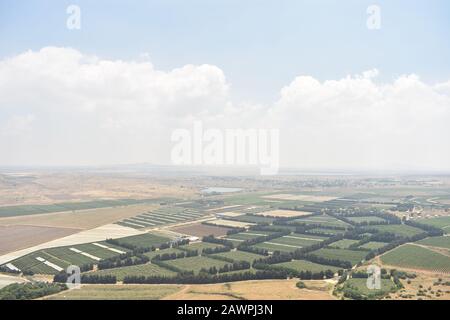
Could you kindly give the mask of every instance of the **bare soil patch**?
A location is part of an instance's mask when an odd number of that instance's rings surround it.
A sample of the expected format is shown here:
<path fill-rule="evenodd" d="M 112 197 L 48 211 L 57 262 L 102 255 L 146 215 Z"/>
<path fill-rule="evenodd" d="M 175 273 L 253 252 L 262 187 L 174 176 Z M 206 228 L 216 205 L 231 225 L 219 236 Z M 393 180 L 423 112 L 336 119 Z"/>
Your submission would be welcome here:
<path fill-rule="evenodd" d="M 178 227 L 172 228 L 170 230 L 184 234 L 200 237 L 211 235 L 213 235 L 217 237 L 226 235 L 228 230 L 232 230 L 230 228 L 215 226 L 205 225 L 200 223 L 196 223 L 194 224 L 186 225 Z"/>
<path fill-rule="evenodd" d="M 80 231 L 79 229 L 69 228 L 63 228 L 47 227 L 23 225 L 15 225 L 13 226 L 0 226 L 0 255 L 22 249 L 73 234 Z"/>

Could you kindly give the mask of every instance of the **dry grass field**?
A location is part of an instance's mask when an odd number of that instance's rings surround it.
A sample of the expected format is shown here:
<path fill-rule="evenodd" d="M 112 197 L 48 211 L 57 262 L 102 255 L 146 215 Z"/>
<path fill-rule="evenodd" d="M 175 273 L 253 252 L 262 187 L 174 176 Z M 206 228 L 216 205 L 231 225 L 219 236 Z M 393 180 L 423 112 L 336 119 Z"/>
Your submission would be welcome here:
<path fill-rule="evenodd" d="M 311 215 L 311 212 L 307 212 L 290 210 L 273 210 L 271 211 L 266 211 L 255 213 L 253 214 L 256 215 L 262 216 L 279 217 L 291 217 L 304 216 Z"/>
<path fill-rule="evenodd" d="M 200 237 L 211 235 L 213 235 L 217 237 L 226 235 L 228 230 L 230 230 L 230 228 L 215 226 L 206 225 L 199 223 L 195 223 L 193 224 L 185 225 L 177 227 L 172 228 L 169 230 L 174 231 L 183 234 L 195 236 Z"/>
<path fill-rule="evenodd" d="M 308 289 L 298 289 L 296 286 L 297 280 L 292 279 L 290 280 L 276 280 L 248 281 L 220 284 L 198 285 L 187 285 L 181 290 L 171 295 L 165 296 L 165 300 L 250 300 L 329 300 L 334 298 L 330 292 L 330 284 L 324 281 L 304 281 Z"/>
<path fill-rule="evenodd" d="M 90 209 L 71 212 L 52 213 L 35 215 L 1 218 L 0 219 L 0 226 L 15 225 L 26 225 L 50 227 L 85 229 L 83 230 L 90 229 L 131 217 L 135 216 L 141 213 L 149 211 L 156 208 L 158 205 L 141 204 L 136 205 L 131 205 L 122 207 Z"/>
<path fill-rule="evenodd" d="M 163 179 L 146 174 L 124 173 L 116 173 L 112 174 L 92 172 L 28 172 L 0 174 L 0 206 L 35 204 L 51 204 L 56 202 L 97 200 L 102 198 L 111 199 L 144 199 L 166 197 L 190 198 L 195 194 L 196 190 L 177 181 Z"/>
<path fill-rule="evenodd" d="M 14 225 L 16 226 L 0 226 L 0 255 L 22 249 L 66 236 L 79 232 L 81 229 L 65 228 L 44 227 L 34 226 Z"/>
<path fill-rule="evenodd" d="M 285 200 L 300 201 L 311 202 L 321 202 L 330 201 L 336 199 L 336 197 L 327 196 L 311 195 L 304 195 L 284 194 L 277 194 L 273 195 L 269 195 L 261 197 L 266 199 Z"/>
<path fill-rule="evenodd" d="M 211 220 L 207 222 L 210 224 L 211 224 L 219 226 L 237 228 L 243 228 L 248 227 L 254 225 L 254 223 L 251 223 L 236 221 L 221 219 L 217 219 L 215 220 Z"/>

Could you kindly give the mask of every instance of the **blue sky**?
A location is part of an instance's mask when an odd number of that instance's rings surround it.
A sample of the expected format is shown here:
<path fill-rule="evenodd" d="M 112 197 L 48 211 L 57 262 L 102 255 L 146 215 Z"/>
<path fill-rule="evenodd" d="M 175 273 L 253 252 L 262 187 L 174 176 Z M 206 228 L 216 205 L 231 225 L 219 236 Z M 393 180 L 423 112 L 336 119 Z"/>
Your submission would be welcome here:
<path fill-rule="evenodd" d="M 281 88 L 290 83 L 297 75 L 310 75 L 320 80 L 335 79 L 374 68 L 380 71 L 380 80 L 390 81 L 402 74 L 416 73 L 425 81 L 431 83 L 447 80 L 450 74 L 450 2 L 443 0 L 420 1 L 410 0 L 370 1 L 362 0 L 338 1 L 324 0 L 320 1 L 202 0 L 156 0 L 150 1 L 84 0 L 73 1 L 33 0 L 26 1 L 0 0 L 0 58 L 12 56 L 29 49 L 36 50 L 48 46 L 69 46 L 88 54 L 95 54 L 103 58 L 131 60 L 138 59 L 141 53 L 148 53 L 155 67 L 162 70 L 168 70 L 188 64 L 212 64 L 222 69 L 231 85 L 233 98 L 258 103 L 265 103 L 277 99 Z M 79 5 L 82 11 L 82 30 L 70 32 L 65 26 L 67 15 L 65 11 L 69 4 Z M 381 30 L 371 31 L 366 28 L 366 9 L 372 3 L 381 7 Z"/>

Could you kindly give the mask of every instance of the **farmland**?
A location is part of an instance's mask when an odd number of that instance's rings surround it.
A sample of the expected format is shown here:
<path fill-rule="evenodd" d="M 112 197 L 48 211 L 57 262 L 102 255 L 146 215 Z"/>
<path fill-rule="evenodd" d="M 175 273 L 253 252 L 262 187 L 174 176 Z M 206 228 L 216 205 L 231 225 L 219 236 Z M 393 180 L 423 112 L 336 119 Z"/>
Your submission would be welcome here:
<path fill-rule="evenodd" d="M 419 244 L 425 245 L 428 246 L 443 248 L 448 249 L 450 250 L 450 237 L 444 236 L 440 237 L 433 237 L 427 238 L 417 242 Z"/>
<path fill-rule="evenodd" d="M 172 228 L 170 230 L 183 234 L 195 236 L 200 237 L 211 235 L 218 236 L 222 236 L 226 235 L 227 231 L 228 231 L 232 229 L 218 226 L 212 226 L 199 223 L 198 223 L 186 225 L 181 226 Z"/>
<path fill-rule="evenodd" d="M 273 267 L 278 268 L 282 268 L 294 270 L 298 272 L 303 271 L 315 272 L 319 272 L 329 270 L 336 272 L 340 269 L 338 268 L 333 266 L 329 266 L 321 264 L 319 264 L 304 260 L 291 260 L 293 261 L 276 264 L 273 265 Z"/>
<path fill-rule="evenodd" d="M 352 263 L 352 265 L 356 265 L 359 262 L 364 259 L 368 252 L 362 251 L 351 250 L 345 249 L 337 249 L 327 248 L 323 248 L 316 251 L 313 251 L 312 254 L 316 256 L 325 258 L 330 259 L 336 259 L 346 261 L 348 261 Z"/>
<path fill-rule="evenodd" d="M 412 269 L 419 269 L 436 272 L 446 273 L 450 273 L 450 257 L 436 252 L 429 249 L 418 246 L 417 245 L 407 244 L 388 252 L 380 257 L 383 264 Z"/>
<path fill-rule="evenodd" d="M 5 244 L 15 251 L 0 257 L 2 272 L 8 273 L 16 268 L 26 273 L 27 279 L 57 279 L 69 265 L 82 266 L 86 284 L 79 292 L 63 292 L 54 298 L 77 299 L 91 293 L 93 299 L 105 296 L 109 287 L 111 299 L 133 297 L 153 299 L 185 297 L 202 298 L 247 297 L 275 297 L 275 292 L 283 296 L 303 298 L 308 296 L 330 298 L 333 291 L 339 299 L 343 287 L 371 296 L 364 288 L 364 280 L 357 274 L 371 264 L 381 264 L 389 273 L 394 269 L 422 274 L 429 272 L 445 279 L 450 272 L 449 241 L 439 230 L 414 224 L 418 222 L 446 229 L 450 222 L 447 217 L 435 218 L 435 214 L 446 214 L 440 207 L 419 207 L 422 203 L 429 206 L 436 198 L 429 187 L 395 187 L 373 188 L 374 179 L 360 179 L 352 187 L 353 177 L 342 180 L 328 177 L 312 180 L 296 177 L 260 181 L 249 178 L 238 180 L 213 176 L 195 179 L 173 180 L 190 192 L 199 192 L 194 196 L 166 199 L 162 198 L 134 203 L 132 199 L 114 207 L 93 207 L 85 200 L 85 207 L 62 212 L 35 213 L 10 217 L 0 217 L 0 251 Z M 209 188 L 205 180 L 215 186 L 240 187 L 241 191 L 230 194 L 219 193 L 203 194 L 198 191 Z M 271 288 L 264 284 L 269 282 L 291 286 L 284 288 Z M 113 198 L 100 203 L 119 203 L 120 199 Z M 306 282 L 308 288 L 296 287 L 298 281 Z M 385 277 L 384 283 L 389 290 L 393 284 Z M 119 286 L 98 283 L 122 282 Z M 267 292 L 250 292 L 258 287 Z M 24 244 L 15 234 L 23 234 Z M 433 218 L 420 219 L 421 215 Z"/>
<path fill-rule="evenodd" d="M 402 224 L 398 225 L 378 225 L 367 227 L 369 229 L 374 229 L 378 231 L 379 232 L 383 232 L 392 233 L 398 236 L 405 237 L 409 237 L 424 233 L 424 231 L 420 229 L 406 225 L 400 225 Z"/>
<path fill-rule="evenodd" d="M 200 212 L 195 209 L 185 208 L 173 206 L 163 206 L 155 210 L 150 211 L 141 213 L 133 217 L 128 218 L 116 223 L 121 225 L 137 229 L 153 228 L 164 225 L 177 224 L 182 223 L 201 218 L 204 214 Z"/>
<path fill-rule="evenodd" d="M 13 226 L 0 226 L 0 255 L 17 250 L 25 248 L 45 242 L 63 237 L 80 231 L 79 229 L 46 227 L 34 226 L 28 226 L 17 225 Z"/>
<path fill-rule="evenodd" d="M 143 265 L 138 265 L 122 267 L 118 268 L 101 270 L 93 272 L 89 272 L 88 274 L 93 275 L 106 276 L 104 275 L 115 276 L 117 279 L 117 281 L 123 281 L 124 277 L 129 276 L 174 276 L 176 273 L 167 269 L 158 266 L 154 264 L 141 264 Z"/>
<path fill-rule="evenodd" d="M 445 216 L 447 217 L 439 217 L 423 219 L 419 219 L 418 222 L 429 225 L 437 227 L 443 229 L 446 233 L 450 233 L 450 216 Z"/>
<path fill-rule="evenodd" d="M 214 267 L 219 268 L 223 267 L 229 263 L 222 261 L 202 256 L 191 257 L 187 258 L 171 260 L 166 263 L 178 269 L 185 271 L 192 271 L 197 273 L 203 268 L 210 269 L 208 268 Z"/>
<path fill-rule="evenodd" d="M 248 252 L 238 251 L 228 251 L 230 252 L 225 252 L 213 255 L 216 256 L 223 257 L 231 259 L 234 261 L 243 261 L 252 262 L 259 259 L 264 258 L 264 256 Z"/>

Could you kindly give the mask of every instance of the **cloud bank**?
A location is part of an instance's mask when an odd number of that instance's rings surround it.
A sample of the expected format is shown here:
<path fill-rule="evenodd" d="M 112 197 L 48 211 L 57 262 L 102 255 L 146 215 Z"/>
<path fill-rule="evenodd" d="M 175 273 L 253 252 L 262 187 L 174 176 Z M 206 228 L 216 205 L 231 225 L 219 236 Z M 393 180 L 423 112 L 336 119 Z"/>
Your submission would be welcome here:
<path fill-rule="evenodd" d="M 311 169 L 450 170 L 450 150 L 448 141 L 450 137 L 450 81 L 436 84 L 426 84 L 415 74 L 401 76 L 389 83 L 377 82 L 378 70 L 370 70 L 335 80 L 320 81 L 310 76 L 300 76 L 281 89 L 278 100 L 261 105 L 232 101 L 230 93 L 232 88 L 221 69 L 211 65 L 188 65 L 168 71 L 157 70 L 149 61 L 113 61 L 87 55 L 70 48 L 47 47 L 37 51 L 32 51 L 0 60 L 0 165 L 89 165 L 131 163 L 149 163 L 170 164 L 171 132 L 178 128 L 191 128 L 194 121 L 201 120 L 205 127 L 221 129 L 234 128 L 280 128 L 280 161 L 282 166 Z"/>

